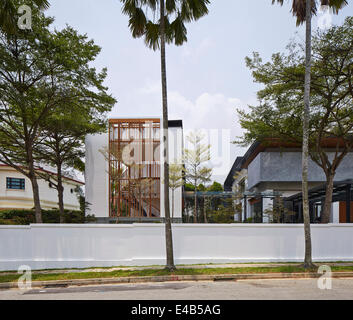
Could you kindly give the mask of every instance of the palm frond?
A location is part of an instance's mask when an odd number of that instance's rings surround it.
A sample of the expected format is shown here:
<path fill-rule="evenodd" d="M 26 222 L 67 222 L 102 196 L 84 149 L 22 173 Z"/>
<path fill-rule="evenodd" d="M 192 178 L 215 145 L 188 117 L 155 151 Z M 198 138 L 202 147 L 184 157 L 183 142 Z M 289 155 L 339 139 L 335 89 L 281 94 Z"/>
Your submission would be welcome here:
<path fill-rule="evenodd" d="M 187 30 L 180 16 L 179 16 L 172 22 L 171 27 L 171 28 L 173 32 L 174 43 L 178 46 L 183 44 L 183 43 L 187 41 Z"/>
<path fill-rule="evenodd" d="M 146 46 L 154 50 L 154 51 L 159 49 L 160 47 L 160 36 L 159 38 L 160 33 L 160 29 L 159 24 L 153 23 L 151 20 L 147 22 L 146 27 L 145 38 L 145 42 Z"/>
<path fill-rule="evenodd" d="M 162 0 L 120 0 L 123 4 L 122 12 L 128 16 L 129 16 L 129 26 L 132 33 L 133 37 L 140 37 L 144 36 L 146 45 L 154 50 L 159 49 L 160 35 L 160 21 L 155 18 L 159 16 L 160 2 Z M 165 34 L 167 43 L 174 43 L 177 45 L 181 45 L 187 41 L 187 31 L 184 23 L 197 20 L 208 13 L 209 0 L 165 0 Z M 152 13 L 153 17 L 149 17 Z"/>
<path fill-rule="evenodd" d="M 132 33 L 132 36 L 135 38 L 143 36 L 145 34 L 147 21 L 146 17 L 142 9 L 135 7 L 131 13 L 130 16 L 129 23 L 129 27 Z"/>
<path fill-rule="evenodd" d="M 306 20 L 306 0 L 292 0 L 292 10 L 291 10 L 293 14 L 297 19 L 297 25 L 303 24 Z M 329 6 L 333 11 L 336 15 L 338 13 L 340 9 L 341 9 L 348 4 L 348 0 L 320 0 L 320 5 L 323 6 Z M 317 10 L 318 6 L 317 0 L 311 0 L 312 4 L 312 14 L 315 15 L 317 14 Z M 284 1 L 285 0 L 272 0 L 272 4 L 279 3 L 277 4 L 283 5 Z"/>

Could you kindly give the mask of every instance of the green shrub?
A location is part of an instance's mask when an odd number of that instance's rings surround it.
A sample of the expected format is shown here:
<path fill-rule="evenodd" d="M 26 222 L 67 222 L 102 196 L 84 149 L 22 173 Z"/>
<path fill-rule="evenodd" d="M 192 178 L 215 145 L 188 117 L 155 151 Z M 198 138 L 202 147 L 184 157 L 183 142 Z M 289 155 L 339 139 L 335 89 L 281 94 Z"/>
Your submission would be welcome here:
<path fill-rule="evenodd" d="M 28 225 L 35 222 L 35 213 L 33 209 L 27 210 L 4 210 L 0 211 L 0 225 Z M 82 211 L 75 211 L 65 210 L 64 217 L 64 223 L 78 223 L 95 222 L 96 218 L 92 215 L 85 216 Z M 52 210 L 42 210 L 42 215 L 43 223 L 60 223 L 60 214 L 58 209 L 54 209 Z"/>

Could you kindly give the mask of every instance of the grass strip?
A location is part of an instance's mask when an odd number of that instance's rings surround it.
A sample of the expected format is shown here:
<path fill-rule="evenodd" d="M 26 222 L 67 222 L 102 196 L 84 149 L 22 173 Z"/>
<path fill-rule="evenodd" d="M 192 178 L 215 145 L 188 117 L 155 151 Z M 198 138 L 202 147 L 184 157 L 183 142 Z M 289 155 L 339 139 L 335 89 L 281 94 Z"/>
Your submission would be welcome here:
<path fill-rule="evenodd" d="M 298 266 L 281 266 L 279 267 L 252 267 L 230 268 L 202 268 L 198 269 L 190 268 L 179 268 L 175 271 L 173 273 L 163 269 L 129 270 L 118 270 L 110 272 L 93 272 L 71 273 L 36 274 L 32 274 L 32 281 L 42 281 L 65 280 L 81 279 L 104 278 L 131 277 L 156 276 L 175 275 L 207 275 L 230 274 L 245 274 L 268 273 L 290 273 L 313 272 L 317 272 L 317 269 L 308 270 Z M 21 275 L 17 274 L 0 275 L 0 283 L 13 282 L 17 281 Z M 331 269 L 334 272 L 353 272 L 353 266 L 332 266 Z"/>

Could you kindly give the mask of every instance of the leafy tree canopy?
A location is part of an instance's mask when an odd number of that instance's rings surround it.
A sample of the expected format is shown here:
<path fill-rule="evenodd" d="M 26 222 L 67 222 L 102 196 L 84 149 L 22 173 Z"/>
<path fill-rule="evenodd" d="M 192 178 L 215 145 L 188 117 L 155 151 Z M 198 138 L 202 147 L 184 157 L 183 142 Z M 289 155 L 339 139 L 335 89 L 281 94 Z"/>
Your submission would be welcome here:
<path fill-rule="evenodd" d="M 302 122 L 303 102 L 302 98 L 304 89 L 303 83 L 305 74 L 305 56 L 303 44 L 293 41 L 288 45 L 286 54 L 277 53 L 273 55 L 271 61 L 264 63 L 258 53 L 254 53 L 252 58 L 246 57 L 246 64 L 252 71 L 254 81 L 264 85 L 263 89 L 258 92 L 259 106 L 249 106 L 250 112 L 238 110 L 241 126 L 246 130 L 243 136 L 235 142 L 247 145 L 257 140 L 264 141 L 268 138 L 276 138 L 286 142 L 302 143 Z M 351 135 L 353 127 L 353 110 L 352 106 L 353 90 L 353 17 L 348 17 L 342 26 L 336 26 L 326 31 L 318 31 L 313 37 L 313 50 L 311 96 L 310 135 L 311 155 L 316 158 L 315 153 L 321 152 L 318 142 L 326 138 L 336 137 L 344 140 L 348 147 L 351 142 Z"/>
<path fill-rule="evenodd" d="M 214 181 L 212 185 L 208 187 L 208 191 L 215 192 L 220 192 L 224 191 L 223 186 L 219 183 L 215 181 Z"/>

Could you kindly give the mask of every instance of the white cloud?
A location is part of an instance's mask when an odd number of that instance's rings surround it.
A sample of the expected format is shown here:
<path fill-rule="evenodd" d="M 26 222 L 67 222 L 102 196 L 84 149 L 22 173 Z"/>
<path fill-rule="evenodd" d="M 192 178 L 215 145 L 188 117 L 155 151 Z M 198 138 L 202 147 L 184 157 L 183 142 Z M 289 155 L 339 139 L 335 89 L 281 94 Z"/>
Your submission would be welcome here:
<path fill-rule="evenodd" d="M 152 81 L 153 80 L 148 79 L 146 82 L 145 86 L 138 90 L 138 93 L 143 94 L 153 94 L 160 93 L 161 91 L 161 85 L 157 83 Z"/>
<path fill-rule="evenodd" d="M 169 94 L 168 102 L 169 101 L 170 118 L 178 118 L 183 119 L 185 128 L 190 129 L 230 129 L 234 130 L 238 127 L 237 123 L 236 108 L 244 105 L 238 98 L 229 98 L 220 93 L 218 94 L 203 93 L 194 101 L 188 100 L 178 92 L 172 91 Z"/>
<path fill-rule="evenodd" d="M 222 94 L 216 94 L 204 93 L 198 97 L 194 102 L 186 98 L 179 93 L 174 91 L 169 93 L 169 109 L 170 119 L 182 119 L 184 124 L 184 134 L 187 135 L 189 131 L 197 129 L 201 130 L 206 134 L 206 138 L 211 145 L 211 160 L 210 165 L 213 169 L 213 179 L 223 182 L 231 167 L 236 156 L 243 155 L 244 149 L 230 143 L 243 133 L 237 119 L 236 108 L 242 108 L 246 105 L 240 100 L 232 97 L 227 97 Z"/>
<path fill-rule="evenodd" d="M 182 52 L 182 57 L 184 58 L 188 58 L 197 59 L 210 49 L 215 46 L 215 42 L 210 38 L 204 38 L 198 45 L 194 47 L 191 47 L 187 44 L 183 47 Z"/>

